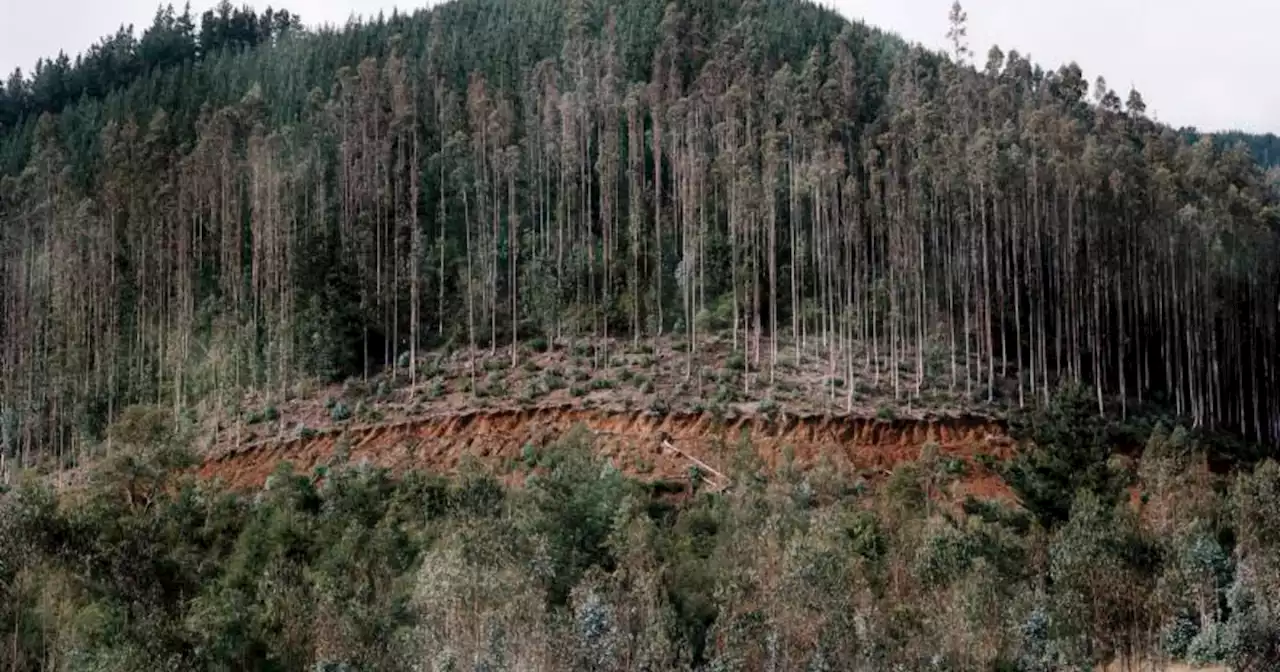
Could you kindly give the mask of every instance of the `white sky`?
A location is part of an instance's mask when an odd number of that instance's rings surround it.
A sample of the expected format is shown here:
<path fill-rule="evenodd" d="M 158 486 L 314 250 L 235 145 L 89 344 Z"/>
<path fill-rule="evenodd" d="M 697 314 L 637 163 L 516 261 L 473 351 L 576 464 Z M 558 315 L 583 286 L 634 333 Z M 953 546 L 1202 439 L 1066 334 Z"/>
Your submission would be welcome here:
<path fill-rule="evenodd" d="M 1144 95 L 1151 114 L 1174 126 L 1193 125 L 1205 130 L 1240 129 L 1256 132 L 1280 132 L 1280 40 L 1272 41 L 1280 22 L 1280 0 L 967 0 L 970 44 L 979 63 L 994 42 L 1007 52 L 1013 47 L 1049 69 L 1075 59 L 1091 83 L 1101 73 L 1123 98 L 1132 84 Z M 124 23 L 133 23 L 139 35 L 153 17 L 158 0 L 0 0 L 0 67 L 5 75 L 18 65 L 28 72 L 38 57 L 55 55 L 60 48 L 73 55 Z M 822 0 L 837 11 L 933 47 L 944 47 L 950 0 Z M 307 24 L 344 22 L 352 13 L 371 15 L 398 5 L 411 8 L 426 4 L 426 0 L 396 3 L 392 0 L 276 0 L 272 3 L 300 13 Z M 217 0 L 193 1 L 193 13 L 200 14 Z M 258 0 L 250 4 L 264 10 L 268 2 Z"/>

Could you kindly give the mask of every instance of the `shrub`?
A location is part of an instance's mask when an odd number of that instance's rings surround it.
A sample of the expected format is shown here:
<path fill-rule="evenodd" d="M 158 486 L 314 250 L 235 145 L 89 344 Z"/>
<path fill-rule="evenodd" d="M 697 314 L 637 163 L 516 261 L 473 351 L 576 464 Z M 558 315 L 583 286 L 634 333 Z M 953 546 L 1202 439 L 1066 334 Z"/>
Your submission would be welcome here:
<path fill-rule="evenodd" d="M 1188 643 L 1185 656 L 1188 661 L 1199 666 L 1205 666 L 1226 661 L 1232 652 L 1232 648 L 1226 628 L 1222 623 L 1214 622 L 1205 625 Z"/>
<path fill-rule="evenodd" d="M 127 407 L 109 429 L 108 433 L 112 440 L 125 446 L 136 447 L 146 447 L 160 445 L 171 439 L 174 433 L 174 424 L 172 414 L 168 409 L 158 406 L 135 405 Z"/>
<path fill-rule="evenodd" d="M 330 410 L 330 417 L 333 422 L 343 422 L 352 418 L 352 410 L 343 402 L 337 402 Z"/>
<path fill-rule="evenodd" d="M 738 399 L 738 392 L 736 386 L 725 384 L 719 384 L 714 397 L 715 404 L 722 405 L 734 402 Z"/>
<path fill-rule="evenodd" d="M 1196 637 L 1198 630 L 1195 621 L 1186 616 L 1178 616 L 1161 631 L 1161 647 L 1166 656 L 1176 660 L 1182 660 L 1186 658 L 1188 649 L 1191 643 Z"/>
<path fill-rule="evenodd" d="M 549 391 L 553 391 L 565 388 L 565 382 L 561 376 L 552 371 L 546 371 L 543 376 L 543 384 Z"/>
<path fill-rule="evenodd" d="M 504 397 L 507 391 L 504 378 L 496 372 L 492 372 L 486 378 L 485 385 L 490 396 L 499 397 Z"/>
<path fill-rule="evenodd" d="M 521 450 L 521 457 L 522 461 L 527 468 L 531 468 L 537 465 L 539 458 L 538 450 L 532 443 L 525 443 Z"/>
<path fill-rule="evenodd" d="M 1099 415 L 1094 400 L 1083 387 L 1067 387 L 1056 394 L 1047 408 L 1028 411 L 1014 417 L 1010 424 L 1010 434 L 1023 445 L 1016 457 L 1003 469 L 1002 477 L 1023 503 L 1045 527 L 1052 527 L 1067 521 L 1077 493 L 1083 490 L 1101 499 L 1106 507 L 1118 499 L 1123 488 L 1123 475 L 1111 463 L 1111 429 L 1107 420 Z"/>
<path fill-rule="evenodd" d="M 419 373 L 425 377 L 432 378 L 440 375 L 443 371 L 441 360 L 437 357 L 421 363 L 419 369 Z"/>
<path fill-rule="evenodd" d="M 344 396 L 352 399 L 359 400 L 370 396 L 370 390 L 368 385 L 364 380 L 357 378 L 350 378 L 344 383 L 343 388 Z"/>

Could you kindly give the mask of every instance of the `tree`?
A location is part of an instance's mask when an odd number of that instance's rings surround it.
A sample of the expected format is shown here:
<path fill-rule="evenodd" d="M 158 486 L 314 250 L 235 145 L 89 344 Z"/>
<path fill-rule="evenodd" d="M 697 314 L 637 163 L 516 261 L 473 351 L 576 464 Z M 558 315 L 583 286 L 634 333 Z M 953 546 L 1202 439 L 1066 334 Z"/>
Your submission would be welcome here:
<path fill-rule="evenodd" d="M 1021 444 L 1020 452 L 1003 471 L 1003 477 L 1027 509 L 1048 529 L 1068 521 L 1077 493 L 1085 492 L 1106 508 L 1117 500 L 1124 484 L 1122 475 L 1111 464 L 1113 426 L 1094 409 L 1088 390 L 1072 385 L 1057 392 L 1048 407 L 1022 413 L 1010 427 L 1011 435 Z"/>

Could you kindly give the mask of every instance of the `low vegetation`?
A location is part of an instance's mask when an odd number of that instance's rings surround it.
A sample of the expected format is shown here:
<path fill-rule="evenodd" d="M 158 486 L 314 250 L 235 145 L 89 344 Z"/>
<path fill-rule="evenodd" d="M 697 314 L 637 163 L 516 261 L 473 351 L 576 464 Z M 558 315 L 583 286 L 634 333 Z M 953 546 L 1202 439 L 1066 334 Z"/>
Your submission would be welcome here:
<path fill-rule="evenodd" d="M 526 447 L 514 468 L 521 485 L 467 464 L 453 477 L 391 473 L 338 458 L 310 474 L 294 473 L 285 463 L 257 493 L 234 494 L 190 476 L 181 434 L 166 430 L 164 414 L 131 412 L 113 432 L 129 445 L 99 465 L 83 488 L 58 494 L 43 481 L 30 479 L 0 497 L 0 667 L 5 669 L 648 670 L 1039 670 L 1082 669 L 1119 659 L 1219 662 L 1241 669 L 1275 669 L 1280 641 L 1280 464 L 1266 460 L 1231 477 L 1213 475 L 1206 467 L 1206 448 L 1188 431 L 1156 427 L 1134 468 L 1074 446 L 1110 431 L 1106 423 L 1081 427 L 1080 400 L 1067 393 L 1026 425 L 1041 442 L 1002 468 L 1023 505 L 948 497 L 963 472 L 929 449 L 876 484 L 850 483 L 820 469 L 768 471 L 744 450 L 729 490 L 633 481 L 591 452 L 588 436 L 574 432 L 550 448 Z"/>

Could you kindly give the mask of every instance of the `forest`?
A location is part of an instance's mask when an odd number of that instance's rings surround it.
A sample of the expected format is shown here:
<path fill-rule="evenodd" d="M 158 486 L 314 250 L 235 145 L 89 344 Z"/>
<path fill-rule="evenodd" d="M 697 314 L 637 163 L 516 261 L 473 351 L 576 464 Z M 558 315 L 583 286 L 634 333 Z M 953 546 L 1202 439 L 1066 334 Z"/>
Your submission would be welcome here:
<path fill-rule="evenodd" d="M 85 487 L 72 494 L 32 478 L 0 498 L 0 665 L 13 670 L 385 670 L 781 671 L 986 670 L 1033 672 L 1174 661 L 1259 671 L 1276 669 L 1280 656 L 1280 466 L 1270 459 L 1222 476 L 1204 469 L 1210 450 L 1184 427 L 1150 427 L 1136 472 L 1105 460 L 1112 425 L 1097 416 L 1089 389 L 1077 386 L 1031 417 L 1019 435 L 1035 446 L 1000 469 L 1023 506 L 1006 499 L 953 499 L 967 466 L 928 447 L 879 484 L 781 463 L 771 470 L 738 444 L 731 491 L 688 491 L 630 480 L 593 449 L 589 435 L 573 432 L 549 446 L 527 450 L 505 475 L 465 466 L 452 477 L 413 472 L 397 475 L 342 457 L 301 474 L 283 462 L 262 489 L 238 494 L 189 475 L 191 427 L 162 409 L 134 407 L 110 428 L 121 450 L 97 464 Z"/>
<path fill-rule="evenodd" d="M 1280 667 L 1280 172 L 1275 137 L 1175 129 L 1150 119 L 1139 91 L 1117 91 L 1072 63 L 1049 68 L 997 47 L 975 54 L 959 2 L 947 18 L 948 53 L 932 52 L 803 0 L 460 0 L 341 26 L 309 27 L 291 11 L 222 4 L 201 12 L 162 7 L 140 35 L 127 26 L 77 55 L 46 59 L 0 86 L 0 670 L 616 671 L 1055 670 L 1174 662 L 1260 672 Z M 658 426 L 680 410 L 714 444 L 715 481 L 698 461 L 657 476 L 643 451 L 621 456 L 586 428 L 464 457 L 447 469 L 388 467 L 352 457 L 356 440 L 430 410 L 480 426 L 482 408 L 514 415 L 554 393 L 586 414 L 592 394 Z M 803 457 L 786 445 L 766 456 L 728 421 L 732 403 L 769 389 L 744 406 L 762 435 L 789 418 L 848 419 L 871 408 L 863 427 L 947 427 L 897 415 L 892 400 L 922 415 L 954 409 L 985 419 L 962 455 L 932 429 L 875 468 L 836 462 L 837 445 Z M 282 438 L 289 443 L 333 448 L 301 467 L 254 443 L 277 470 L 233 485 L 201 467 L 216 439 L 247 456 L 251 431 Z M 721 366 L 707 382 L 700 351 Z"/>
<path fill-rule="evenodd" d="M 504 351 L 529 338 L 625 340 L 680 333 L 694 350 L 708 328 L 731 336 L 734 348 L 767 373 L 804 353 L 821 352 L 834 372 L 866 372 L 897 399 L 918 396 L 921 379 L 941 381 L 972 402 L 1042 407 L 1062 385 L 1087 385 L 1100 412 L 1159 402 L 1190 423 L 1273 445 L 1280 434 L 1280 218 L 1277 182 L 1242 145 L 1196 139 L 1148 119 L 1140 92 L 1117 92 L 1071 63 L 1049 70 L 1012 51 L 972 52 L 959 4 L 951 14 L 951 53 L 935 53 L 799 0 L 517 0 L 458 0 L 415 12 L 310 30 L 292 13 L 217 6 L 200 17 L 163 8 L 138 40 L 125 29 L 71 61 L 65 54 L 9 79 L 0 108 L 0 441 L 20 461 L 97 442 L 123 407 L 142 402 L 181 408 L 247 389 L 282 393 L 299 377 L 341 379 L 393 368 L 413 378 L 422 352 L 435 348 Z"/>

